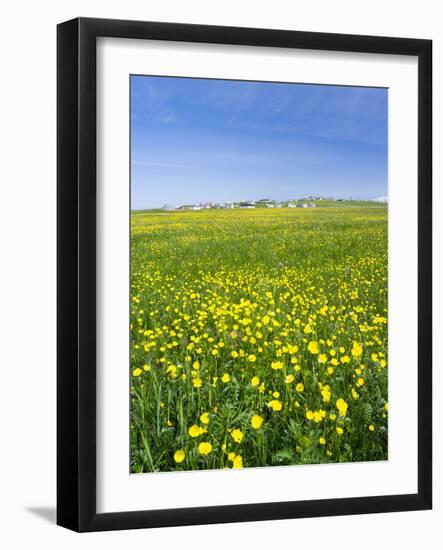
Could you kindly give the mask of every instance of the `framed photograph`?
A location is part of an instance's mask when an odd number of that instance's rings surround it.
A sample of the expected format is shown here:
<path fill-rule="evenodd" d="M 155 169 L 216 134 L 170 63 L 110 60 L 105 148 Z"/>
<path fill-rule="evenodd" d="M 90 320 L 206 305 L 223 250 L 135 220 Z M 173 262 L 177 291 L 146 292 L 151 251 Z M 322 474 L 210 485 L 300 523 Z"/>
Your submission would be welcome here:
<path fill-rule="evenodd" d="M 80 18 L 58 25 L 58 524 L 77 531 L 90 531 L 430 509 L 432 505 L 431 250 L 432 147 L 432 44 L 430 40 Z"/>

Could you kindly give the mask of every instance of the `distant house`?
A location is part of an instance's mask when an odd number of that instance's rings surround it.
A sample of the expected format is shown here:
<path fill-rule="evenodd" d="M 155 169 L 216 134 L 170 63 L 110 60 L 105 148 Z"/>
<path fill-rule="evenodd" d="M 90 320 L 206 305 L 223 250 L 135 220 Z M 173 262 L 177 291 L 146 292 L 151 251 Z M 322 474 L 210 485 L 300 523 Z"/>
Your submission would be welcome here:
<path fill-rule="evenodd" d="M 243 209 L 266 208 L 314 208 L 318 206 L 313 200 L 321 200 L 316 198 L 308 198 L 289 199 L 285 200 L 282 202 L 272 199 L 262 199 L 258 201 L 252 200 L 244 200 L 237 202 L 232 201 L 220 202 L 216 202 L 212 201 L 195 203 L 195 204 L 190 203 L 177 206 L 173 206 L 169 204 L 163 205 L 162 210 L 167 211 L 199 211 L 205 209 L 233 209 L 238 208 Z M 382 200 L 382 198 L 376 200 Z"/>

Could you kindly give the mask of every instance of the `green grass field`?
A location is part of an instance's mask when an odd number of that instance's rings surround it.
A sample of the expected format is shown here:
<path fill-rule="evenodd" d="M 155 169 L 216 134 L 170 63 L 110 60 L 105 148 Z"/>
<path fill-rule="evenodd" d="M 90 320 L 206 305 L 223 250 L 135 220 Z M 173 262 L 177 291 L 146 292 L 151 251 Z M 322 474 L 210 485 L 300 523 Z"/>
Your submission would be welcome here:
<path fill-rule="evenodd" d="M 132 212 L 131 221 L 131 472 L 167 471 L 381 460 L 387 459 L 387 206 L 361 203 L 328 203 L 312 209 L 213 210 L 196 212 Z"/>

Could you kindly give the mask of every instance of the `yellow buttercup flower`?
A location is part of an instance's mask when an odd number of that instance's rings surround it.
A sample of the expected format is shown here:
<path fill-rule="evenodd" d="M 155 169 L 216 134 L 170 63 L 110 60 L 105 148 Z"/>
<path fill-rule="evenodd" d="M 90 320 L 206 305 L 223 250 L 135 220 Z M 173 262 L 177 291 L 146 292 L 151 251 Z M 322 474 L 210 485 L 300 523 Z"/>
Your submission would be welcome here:
<path fill-rule="evenodd" d="M 288 345 L 287 348 L 287 352 L 291 355 L 296 354 L 299 348 L 297 345 Z"/>
<path fill-rule="evenodd" d="M 207 412 L 203 412 L 200 417 L 200 421 L 204 424 L 208 424 L 209 422 L 209 413 Z"/>
<path fill-rule="evenodd" d="M 204 456 L 210 454 L 212 451 L 212 444 L 208 442 L 201 442 L 198 447 L 199 454 L 204 455 Z"/>
<path fill-rule="evenodd" d="M 239 429 L 233 429 L 231 432 L 231 436 L 236 443 L 241 443 L 242 439 L 243 441 L 244 436 L 243 432 Z"/>
<path fill-rule="evenodd" d="M 137 368 L 133 370 L 133 376 L 136 377 L 140 376 L 142 373 L 143 372 L 141 368 Z"/>
<path fill-rule="evenodd" d="M 313 418 L 314 422 L 318 423 L 322 421 L 325 416 L 326 412 L 323 410 L 313 411 Z"/>
<path fill-rule="evenodd" d="M 277 412 L 282 410 L 282 404 L 280 401 L 276 400 L 272 400 L 268 403 L 268 407 L 272 409 L 273 411 Z"/>
<path fill-rule="evenodd" d="M 224 373 L 221 379 L 223 383 L 228 383 L 230 380 L 230 375 L 228 373 Z"/>
<path fill-rule="evenodd" d="M 321 394 L 324 402 L 329 402 L 331 397 L 331 392 L 329 386 L 324 386 L 321 391 Z"/>
<path fill-rule="evenodd" d="M 363 350 L 362 345 L 354 341 L 353 344 L 351 351 L 352 356 L 357 357 L 358 357 L 362 354 Z"/>
<path fill-rule="evenodd" d="M 174 456 L 174 461 L 177 463 L 181 463 L 185 460 L 186 454 L 184 450 L 182 449 L 175 451 Z"/>
<path fill-rule="evenodd" d="M 317 354 L 319 353 L 319 349 L 318 342 L 314 341 L 310 341 L 308 345 L 308 351 L 312 354 Z"/>
<path fill-rule="evenodd" d="M 295 386 L 296 391 L 300 393 L 304 391 L 304 384 L 300 382 L 301 383 L 297 383 L 296 388 Z"/>
<path fill-rule="evenodd" d="M 251 424 L 253 428 L 257 430 L 258 429 L 262 426 L 263 422 L 263 418 L 262 417 L 258 415 L 254 415 L 251 419 Z"/>
<path fill-rule="evenodd" d="M 284 367 L 284 363 L 280 361 L 274 361 L 276 362 L 271 362 L 271 368 L 275 370 L 279 370 L 283 368 Z"/>
<path fill-rule="evenodd" d="M 189 428 L 188 432 L 191 437 L 195 438 L 201 435 L 205 430 L 199 426 L 194 424 Z"/>
<path fill-rule="evenodd" d="M 338 411 L 341 416 L 346 416 L 348 405 L 344 399 L 340 398 L 336 400 L 336 406 Z"/>
<path fill-rule="evenodd" d="M 251 382 L 252 386 L 256 387 L 257 386 L 260 384 L 260 378 L 258 376 L 254 376 L 251 380 Z"/>
<path fill-rule="evenodd" d="M 243 468 L 243 460 L 241 455 L 236 455 L 233 460 L 233 464 L 232 468 L 235 469 L 239 469 Z"/>

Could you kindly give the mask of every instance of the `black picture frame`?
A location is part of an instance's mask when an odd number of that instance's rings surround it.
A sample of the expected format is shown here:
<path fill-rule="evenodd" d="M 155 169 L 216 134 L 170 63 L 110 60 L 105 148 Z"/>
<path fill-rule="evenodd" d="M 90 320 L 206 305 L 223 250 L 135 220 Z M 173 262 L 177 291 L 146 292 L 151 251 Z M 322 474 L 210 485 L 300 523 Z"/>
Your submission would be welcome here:
<path fill-rule="evenodd" d="M 431 509 L 432 503 L 432 210 L 432 44 L 431 40 L 334 34 L 151 22 L 79 18 L 57 25 L 57 59 L 57 193 L 57 256 L 57 317 L 57 524 L 79 532 L 308 517 Z M 106 37 L 287 48 L 416 56 L 418 60 L 418 393 L 418 492 L 414 494 L 220 506 L 112 513 L 96 513 L 96 204 L 96 41 L 97 37 Z"/>

